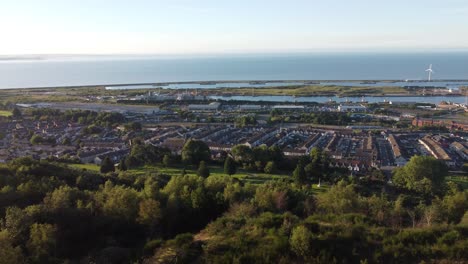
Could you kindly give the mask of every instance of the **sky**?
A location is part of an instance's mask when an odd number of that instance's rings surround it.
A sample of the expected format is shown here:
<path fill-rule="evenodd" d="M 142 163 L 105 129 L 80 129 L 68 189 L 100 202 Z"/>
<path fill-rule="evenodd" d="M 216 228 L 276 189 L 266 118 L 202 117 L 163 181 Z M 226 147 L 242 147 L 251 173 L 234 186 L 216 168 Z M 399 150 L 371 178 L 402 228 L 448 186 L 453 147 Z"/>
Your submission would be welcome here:
<path fill-rule="evenodd" d="M 397 51 L 468 50 L 468 1 L 463 0 L 257 0 L 59 0 L 0 0 L 0 55 L 35 54 L 196 54 L 239 53 L 276 53 L 330 51 Z"/>

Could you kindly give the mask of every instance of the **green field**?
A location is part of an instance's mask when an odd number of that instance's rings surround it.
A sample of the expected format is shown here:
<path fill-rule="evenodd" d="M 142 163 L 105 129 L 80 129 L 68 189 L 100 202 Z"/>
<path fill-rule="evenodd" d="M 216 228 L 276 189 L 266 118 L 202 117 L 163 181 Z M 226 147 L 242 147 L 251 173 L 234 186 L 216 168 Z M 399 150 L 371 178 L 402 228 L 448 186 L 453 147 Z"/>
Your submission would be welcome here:
<path fill-rule="evenodd" d="M 238 172 L 231 176 L 237 179 L 244 183 L 248 183 L 254 185 L 263 184 L 269 181 L 277 180 L 282 179 L 291 179 L 291 176 L 286 174 L 276 174 L 256 173 L 248 172 L 242 169 L 238 169 Z M 183 168 L 181 167 L 171 167 L 167 168 L 160 166 L 146 166 L 136 169 L 132 169 L 127 171 L 135 175 L 144 175 L 150 173 L 160 173 L 169 175 L 174 176 L 181 175 Z M 223 168 L 218 167 L 210 166 L 210 176 L 227 176 L 224 172 Z M 312 192 L 315 194 L 326 192 L 330 186 L 323 184 L 319 187 L 316 184 L 312 184 Z M 186 175 L 196 175 L 196 170 L 192 169 L 186 169 Z"/>
<path fill-rule="evenodd" d="M 24 103 L 47 102 L 87 102 L 83 96 L 114 96 L 122 94 L 130 96 L 146 93 L 148 89 L 141 89 L 125 91 L 117 90 L 106 90 L 101 86 L 91 86 L 87 87 L 65 88 L 18 89 L 12 89 L 4 90 L 0 96 L 0 102 L 19 102 Z M 311 96 L 362 96 L 360 95 L 380 96 L 396 94 L 409 95 L 408 91 L 401 87 L 387 85 L 390 86 L 354 86 L 322 85 L 303 85 L 276 87 L 258 87 L 254 89 L 254 95 L 258 96 L 267 95 Z M 252 95 L 252 87 L 245 87 L 243 88 L 220 88 L 210 89 L 209 94 L 226 95 Z M 162 93 L 176 93 L 176 90 L 170 89 L 163 89 Z M 115 98 L 107 101 L 107 103 L 116 103 Z"/>
<path fill-rule="evenodd" d="M 450 181 L 456 183 L 464 190 L 468 189 L 468 176 L 449 176 L 445 179 L 448 181 Z"/>
<path fill-rule="evenodd" d="M 12 114 L 12 112 L 10 111 L 0 110 L 0 116 L 7 117 L 11 116 Z"/>
<path fill-rule="evenodd" d="M 236 179 L 242 182 L 256 185 L 265 183 L 269 181 L 283 179 L 289 179 L 292 177 L 286 174 L 276 174 L 256 173 L 248 172 L 242 169 L 238 169 L 238 172 L 231 176 Z M 142 176 L 155 173 L 159 173 L 168 175 L 173 176 L 178 176 L 182 174 L 183 167 L 165 167 L 158 165 L 160 166 L 143 166 L 135 169 L 131 169 L 126 172 L 130 174 L 136 176 Z M 92 164 L 71 164 L 70 166 L 74 168 L 81 169 L 85 169 L 91 171 L 99 172 L 100 168 L 98 165 Z M 210 176 L 226 176 L 222 167 L 210 166 Z M 321 187 L 317 187 L 317 184 L 312 184 L 312 192 L 316 194 L 322 193 L 328 190 L 329 186 L 325 184 L 322 184 Z M 196 175 L 196 169 L 189 168 L 185 170 L 187 175 Z"/>
<path fill-rule="evenodd" d="M 238 172 L 231 176 L 244 182 L 248 182 L 254 184 L 259 184 L 271 180 L 290 177 L 288 175 L 282 174 L 275 174 L 255 173 L 247 172 L 241 169 L 238 169 Z M 181 167 L 174 167 L 152 166 L 145 166 L 135 169 L 128 170 L 131 174 L 138 175 L 144 175 L 150 173 L 159 173 L 166 174 L 172 176 L 181 175 L 183 168 Z M 213 166 L 209 166 L 210 176 L 226 176 L 222 168 Z M 187 175 L 196 175 L 196 169 L 191 168 L 187 168 L 185 171 Z"/>
<path fill-rule="evenodd" d="M 375 86 L 377 87 L 358 86 L 352 87 L 329 85 L 309 85 L 305 86 L 297 86 L 275 87 L 271 87 L 257 88 L 253 91 L 255 95 L 259 96 L 262 95 L 279 95 L 302 96 L 329 96 L 340 95 L 338 96 L 377 95 L 402 94 L 408 94 L 408 91 L 401 87 L 387 86 L 381 87 Z M 211 91 L 221 94 L 228 93 L 244 95 L 252 95 L 252 88 L 227 88 L 225 89 L 214 89 Z"/>
<path fill-rule="evenodd" d="M 100 166 L 93 164 L 71 164 L 70 166 L 74 168 L 81 169 L 86 169 L 86 170 L 99 172 L 100 170 Z"/>

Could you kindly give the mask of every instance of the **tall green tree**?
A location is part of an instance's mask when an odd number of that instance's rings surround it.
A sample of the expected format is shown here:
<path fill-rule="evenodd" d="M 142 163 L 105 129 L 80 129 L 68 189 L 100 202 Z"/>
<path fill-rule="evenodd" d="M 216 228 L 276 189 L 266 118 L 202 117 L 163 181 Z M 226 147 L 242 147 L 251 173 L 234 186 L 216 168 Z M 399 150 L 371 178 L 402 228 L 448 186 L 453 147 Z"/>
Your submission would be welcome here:
<path fill-rule="evenodd" d="M 102 162 L 101 164 L 100 171 L 102 173 L 114 172 L 115 170 L 114 164 L 109 157 L 106 156 Z"/>
<path fill-rule="evenodd" d="M 198 168 L 197 173 L 198 176 L 206 178 L 210 175 L 210 172 L 207 166 L 206 165 L 205 161 L 201 161 Z"/>
<path fill-rule="evenodd" d="M 162 215 L 159 201 L 149 198 L 151 199 L 145 199 L 139 202 L 139 208 L 137 222 L 146 226 L 149 228 L 150 232 L 154 232 L 157 226 L 160 222 Z"/>
<path fill-rule="evenodd" d="M 2 230 L 4 231 L 0 231 L 0 264 L 22 263 L 24 263 L 24 257 L 20 246 L 14 246 L 10 238 L 7 230 Z"/>
<path fill-rule="evenodd" d="M 41 263 L 48 263 L 50 258 L 54 257 L 55 253 L 55 249 L 57 244 L 56 237 L 57 233 L 57 229 L 54 225 L 48 224 L 42 224 L 34 223 L 30 228 L 30 237 L 28 242 L 27 247 L 36 262 Z"/>
<path fill-rule="evenodd" d="M 236 165 L 234 160 L 229 156 L 225 159 L 224 168 L 224 173 L 229 174 L 227 175 L 232 175 L 236 173 Z"/>
<path fill-rule="evenodd" d="M 277 171 L 276 164 L 274 161 L 271 161 L 267 162 L 267 163 L 264 169 L 264 171 L 265 173 L 272 174 L 276 172 Z"/>
<path fill-rule="evenodd" d="M 444 197 L 443 202 L 444 206 L 446 209 L 447 222 L 456 224 L 460 222 L 465 214 L 468 213 L 468 190 L 460 191 L 455 188 L 451 186 L 452 187 L 448 194 Z"/>
<path fill-rule="evenodd" d="M 182 160 L 186 163 L 192 164 L 195 165 L 199 164 L 202 161 L 209 161 L 211 156 L 211 153 L 209 148 L 207 144 L 202 141 L 189 139 L 185 144 L 182 150 Z"/>
<path fill-rule="evenodd" d="M 22 116 L 22 114 L 20 110 L 16 107 L 15 107 L 12 112 L 13 119 L 14 118 L 21 118 Z"/>
<path fill-rule="evenodd" d="M 118 168 L 120 171 L 127 171 L 127 166 L 125 160 L 126 159 L 122 159 L 119 163 Z"/>
<path fill-rule="evenodd" d="M 340 214 L 349 213 L 353 212 L 358 211 L 361 206 L 361 200 L 359 194 L 355 190 L 355 185 L 349 184 L 342 180 L 330 188 L 327 192 L 322 195 L 318 196 L 318 204 L 319 210 L 323 211 L 327 213 Z"/>
<path fill-rule="evenodd" d="M 293 172 L 293 178 L 295 182 L 299 184 L 303 184 L 306 183 L 307 179 L 303 164 L 300 161 Z"/>
<path fill-rule="evenodd" d="M 398 168 L 394 171 L 393 179 L 394 183 L 407 189 L 427 194 L 432 193 L 439 193 L 443 190 L 443 186 L 445 182 L 445 178 L 448 173 L 448 168 L 445 163 L 430 156 L 413 156 L 405 166 Z"/>
<path fill-rule="evenodd" d="M 254 161 L 254 157 L 253 150 L 249 147 L 245 145 L 235 145 L 231 150 L 231 154 L 235 160 L 241 164 L 248 163 L 250 163 Z"/>
<path fill-rule="evenodd" d="M 290 239 L 290 246 L 294 253 L 303 258 L 307 258 L 308 255 L 310 255 L 312 248 L 311 246 L 312 234 L 306 227 L 302 226 L 296 226 L 292 231 L 292 233 Z"/>
<path fill-rule="evenodd" d="M 169 167 L 171 165 L 172 161 L 170 155 L 166 154 L 165 156 L 164 154 L 163 160 L 162 162 L 165 167 Z"/>

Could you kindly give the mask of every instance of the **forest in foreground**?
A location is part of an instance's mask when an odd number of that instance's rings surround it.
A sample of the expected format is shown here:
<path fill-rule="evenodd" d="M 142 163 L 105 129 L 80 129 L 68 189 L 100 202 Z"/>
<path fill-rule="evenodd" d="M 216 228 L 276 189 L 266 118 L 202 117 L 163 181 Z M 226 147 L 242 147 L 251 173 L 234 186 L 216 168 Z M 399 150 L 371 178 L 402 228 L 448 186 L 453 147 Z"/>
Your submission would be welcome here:
<path fill-rule="evenodd" d="M 280 170 L 290 175 L 252 184 L 234 176 L 239 169 L 252 170 L 259 164 L 250 150 L 243 148 L 236 149 L 222 161 L 211 161 L 202 142 L 188 141 L 180 156 L 169 155 L 166 150 L 140 143 L 134 145 L 129 156 L 116 167 L 105 159 L 99 171 L 76 167 L 64 160 L 37 161 L 30 158 L 20 158 L 0 166 L 0 263 L 444 263 L 466 263 L 468 259 L 468 191 L 456 184 L 445 180 L 448 172 L 444 164 L 430 157 L 413 157 L 407 165 L 395 171 L 391 184 L 377 171 L 358 177 L 324 167 L 324 154 L 314 150 L 311 155 L 292 160 L 276 155 L 273 148 L 257 157 L 270 157 L 263 169 L 271 173 Z M 322 189 L 317 190 L 317 176 L 321 179 Z M 172 168 L 173 174 L 164 173 L 167 168 Z M 218 168 L 222 173 L 212 173 Z"/>

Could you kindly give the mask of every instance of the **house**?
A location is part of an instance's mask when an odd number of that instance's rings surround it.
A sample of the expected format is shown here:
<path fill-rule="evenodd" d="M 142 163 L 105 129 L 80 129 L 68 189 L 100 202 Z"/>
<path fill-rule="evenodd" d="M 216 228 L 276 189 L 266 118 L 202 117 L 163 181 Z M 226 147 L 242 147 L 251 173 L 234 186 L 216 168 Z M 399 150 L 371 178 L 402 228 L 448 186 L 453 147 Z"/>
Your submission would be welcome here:
<path fill-rule="evenodd" d="M 130 153 L 130 149 L 122 149 L 124 150 L 119 150 L 107 152 L 108 153 L 101 154 L 95 157 L 94 162 L 96 165 L 100 165 L 104 159 L 105 157 L 109 157 L 113 163 L 117 163 L 123 159 Z"/>
<path fill-rule="evenodd" d="M 387 138 L 391 146 L 392 150 L 396 165 L 399 167 L 403 166 L 408 162 L 407 159 L 402 156 L 401 149 L 398 142 L 396 138 L 393 134 L 390 134 Z"/>
<path fill-rule="evenodd" d="M 231 146 L 212 142 L 208 142 L 207 144 L 209 148 L 212 152 L 226 151 L 227 152 L 231 151 Z"/>
<path fill-rule="evenodd" d="M 284 155 L 287 156 L 293 156 L 298 157 L 306 155 L 306 151 L 303 149 L 295 149 L 287 148 L 283 150 Z"/>
<path fill-rule="evenodd" d="M 254 136 L 248 139 L 247 142 L 246 142 L 243 144 L 252 148 L 260 145 L 264 143 L 265 140 L 277 134 L 278 131 L 274 128 L 273 128 L 271 129 L 270 129 L 265 132 L 258 133 Z"/>
<path fill-rule="evenodd" d="M 426 136 L 421 139 L 419 139 L 419 141 L 431 154 L 433 156 L 437 159 L 444 161 L 447 165 L 447 166 L 451 167 L 455 166 L 455 163 L 443 148 L 429 136 Z"/>
<path fill-rule="evenodd" d="M 416 118 L 412 120 L 412 125 L 417 127 L 432 126 L 442 126 L 447 128 L 451 130 L 457 130 L 468 131 L 468 124 L 463 122 L 449 121 L 440 120 L 428 119 L 420 118 Z"/>
<path fill-rule="evenodd" d="M 450 144 L 450 149 L 456 152 L 463 160 L 468 161 L 468 149 L 462 143 L 458 142 L 452 142 L 454 143 Z"/>
<path fill-rule="evenodd" d="M 185 143 L 185 139 L 181 138 L 167 138 L 167 139 L 163 141 L 160 145 L 169 149 L 174 153 L 179 154 L 182 152 L 182 149 Z"/>

